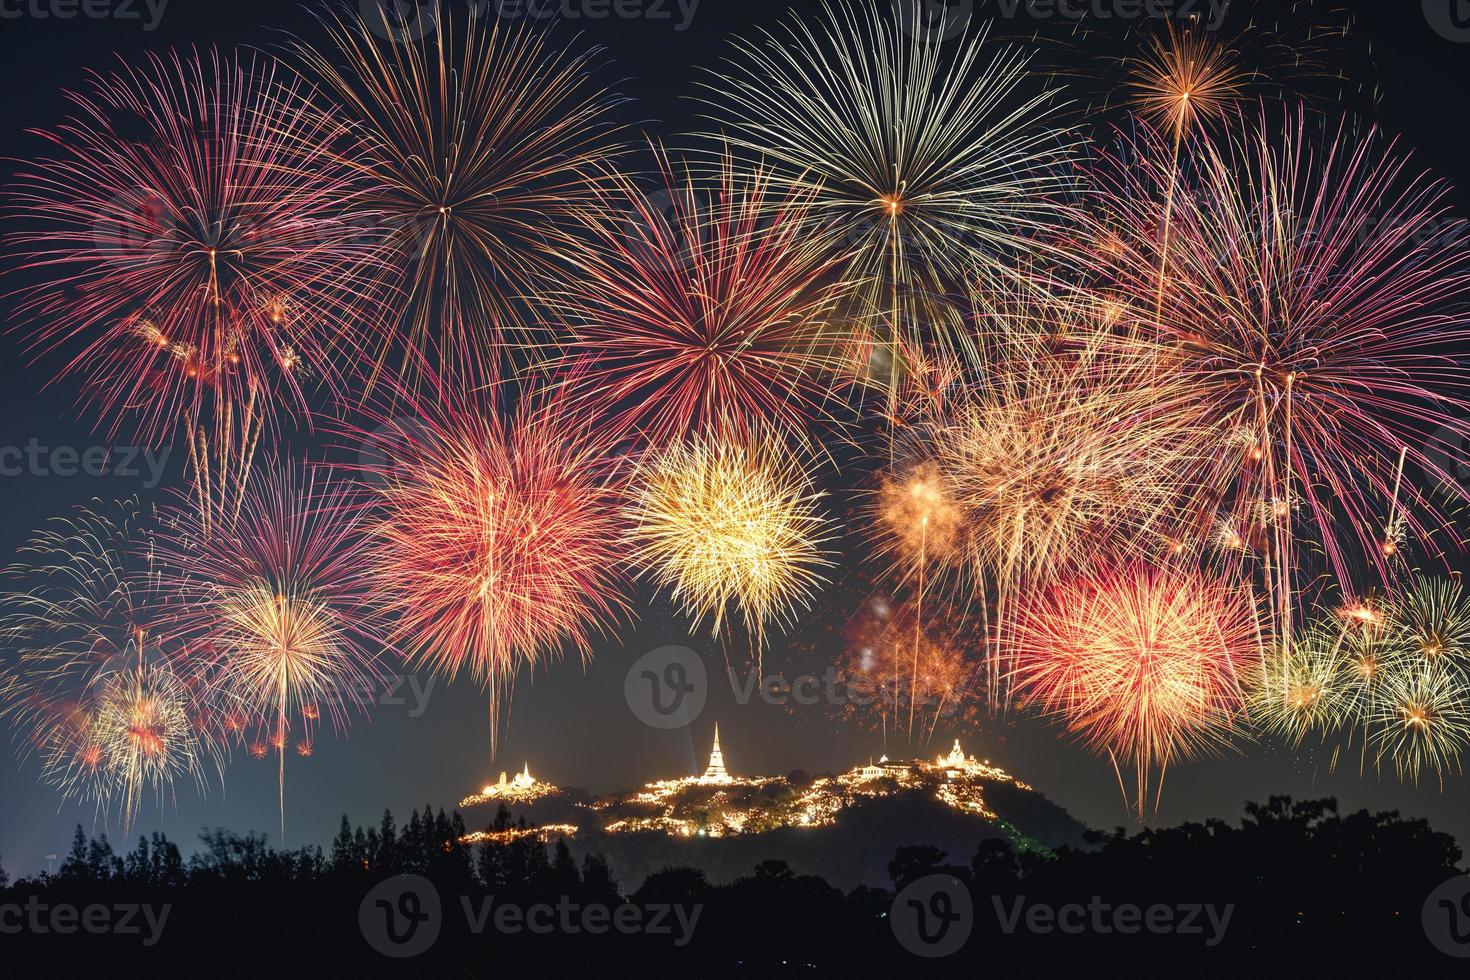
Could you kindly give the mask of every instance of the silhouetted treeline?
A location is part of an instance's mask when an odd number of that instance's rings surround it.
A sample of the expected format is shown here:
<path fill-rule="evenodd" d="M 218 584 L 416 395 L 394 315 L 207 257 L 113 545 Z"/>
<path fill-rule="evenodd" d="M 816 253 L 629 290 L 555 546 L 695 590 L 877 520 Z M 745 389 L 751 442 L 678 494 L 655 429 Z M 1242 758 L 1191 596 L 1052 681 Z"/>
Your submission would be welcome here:
<path fill-rule="evenodd" d="M 516 839 L 468 847 L 461 815 L 426 808 L 399 825 L 388 811 L 376 827 L 352 827 L 345 818 L 331 848 L 274 849 L 263 836 L 208 829 L 188 859 L 161 833 L 142 838 L 130 852 L 117 855 L 105 836 L 89 838 L 79 829 L 58 873 L 19 880 L 0 893 L 0 906 L 153 903 L 170 910 L 151 948 L 123 935 L 0 935 L 0 949 L 43 956 L 60 971 L 146 965 L 154 974 L 490 975 L 525 965 L 555 972 L 593 966 L 612 975 L 768 975 L 842 972 L 859 977 L 881 972 L 972 976 L 1009 968 L 1047 976 L 1064 969 L 1128 969 L 1147 977 L 1188 969 L 1192 975 L 1279 975 L 1293 969 L 1354 969 L 1390 959 L 1400 971 L 1453 965 L 1426 941 L 1419 913 L 1430 891 L 1457 873 L 1461 852 L 1451 837 L 1396 814 L 1339 813 L 1334 800 L 1302 802 L 1275 798 L 1249 807 L 1238 825 L 1215 820 L 1168 829 L 1090 834 L 1086 847 L 1017 852 L 1001 840 L 986 839 L 970 854 L 952 855 L 922 842 L 896 850 L 888 866 L 893 887 L 842 890 L 771 859 L 730 884 L 712 885 L 700 868 L 654 870 L 634 892 L 622 888 L 597 854 L 577 862 L 564 841 L 541 842 L 502 809 L 489 829 Z M 920 960 L 894 936 L 895 895 L 911 883 L 949 882 L 969 895 L 968 939 L 955 954 Z M 1111 908 L 1132 904 L 1142 909 L 1211 907 L 1227 917 L 1196 933 L 1086 929 L 1076 935 L 1028 925 L 1027 910 L 1035 906 Z M 689 928 L 660 932 L 556 928 L 547 934 L 496 927 L 495 910 L 539 907 L 637 912 L 679 907 Z M 410 961 L 384 957 L 363 938 L 384 917 L 401 927 L 437 903 L 437 940 Z M 434 898 L 397 899 L 402 875 L 422 876 Z"/>

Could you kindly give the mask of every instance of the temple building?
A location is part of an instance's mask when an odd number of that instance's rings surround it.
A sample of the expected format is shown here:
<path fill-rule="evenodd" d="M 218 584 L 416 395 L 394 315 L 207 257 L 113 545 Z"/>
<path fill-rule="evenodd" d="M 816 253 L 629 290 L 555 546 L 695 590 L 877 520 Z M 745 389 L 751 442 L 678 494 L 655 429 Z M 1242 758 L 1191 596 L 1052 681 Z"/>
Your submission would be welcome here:
<path fill-rule="evenodd" d="M 719 740 L 718 725 L 716 722 L 713 745 L 708 765 L 704 773 L 697 781 L 701 784 L 727 784 L 733 781 L 725 766 Z"/>

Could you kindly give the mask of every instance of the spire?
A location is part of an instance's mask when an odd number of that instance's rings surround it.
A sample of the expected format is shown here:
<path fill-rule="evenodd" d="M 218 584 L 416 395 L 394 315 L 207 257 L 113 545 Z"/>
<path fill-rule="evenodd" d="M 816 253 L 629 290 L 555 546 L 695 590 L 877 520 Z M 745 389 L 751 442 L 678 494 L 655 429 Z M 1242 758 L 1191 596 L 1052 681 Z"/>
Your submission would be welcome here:
<path fill-rule="evenodd" d="M 700 781 L 708 783 L 715 782 L 719 783 L 730 782 L 731 778 L 725 767 L 719 741 L 718 726 L 716 722 L 713 745 L 709 763 Z"/>

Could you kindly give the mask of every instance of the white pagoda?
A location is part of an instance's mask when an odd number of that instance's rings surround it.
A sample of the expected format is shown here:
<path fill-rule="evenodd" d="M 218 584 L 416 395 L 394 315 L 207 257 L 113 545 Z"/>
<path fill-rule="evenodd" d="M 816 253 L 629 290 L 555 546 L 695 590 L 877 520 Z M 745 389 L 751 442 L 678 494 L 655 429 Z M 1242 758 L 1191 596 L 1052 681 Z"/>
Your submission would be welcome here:
<path fill-rule="evenodd" d="M 696 782 L 702 784 L 730 784 L 733 780 L 725 766 L 718 736 L 718 723 L 715 727 L 713 745 L 709 762 L 704 773 Z"/>

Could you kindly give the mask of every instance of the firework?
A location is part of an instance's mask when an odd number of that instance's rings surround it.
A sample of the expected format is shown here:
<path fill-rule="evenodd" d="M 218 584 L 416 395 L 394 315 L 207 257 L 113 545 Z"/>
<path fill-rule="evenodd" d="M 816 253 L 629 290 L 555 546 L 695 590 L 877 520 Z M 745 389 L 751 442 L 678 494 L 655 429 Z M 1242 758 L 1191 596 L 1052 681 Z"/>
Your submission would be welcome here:
<path fill-rule="evenodd" d="M 219 747 L 204 736 L 197 720 L 202 711 L 197 694 L 166 662 L 154 631 L 162 615 L 152 600 L 151 535 L 135 501 L 124 501 L 107 511 L 84 509 L 36 534 L 22 550 L 24 560 L 6 569 L 23 587 L 4 596 L 0 635 L 8 656 L 0 675 L 0 707 L 22 737 L 21 754 L 40 757 L 44 779 L 68 797 L 92 803 L 101 812 L 117 811 L 126 827 L 131 825 L 149 789 L 161 797 L 186 776 L 202 790 L 207 760 L 220 765 Z"/>
<path fill-rule="evenodd" d="M 88 731 L 84 759 L 95 745 L 100 765 L 117 788 L 128 826 L 139 809 L 141 791 L 150 787 L 160 795 L 178 779 L 199 777 L 202 750 L 188 716 L 189 691 L 165 664 L 144 665 L 140 662 L 136 668 L 115 673 L 102 684 Z"/>
<path fill-rule="evenodd" d="M 971 656 L 972 645 L 963 641 L 969 630 L 965 620 L 944 604 L 929 608 L 920 629 L 915 609 L 880 595 L 865 600 L 840 637 L 833 675 L 843 685 L 833 705 L 844 722 L 880 730 L 886 748 L 901 736 L 908 746 L 928 747 L 942 724 L 962 729 L 974 724 L 982 698 L 979 684 L 985 665 Z"/>
<path fill-rule="evenodd" d="M 1462 312 L 1470 282 L 1460 222 L 1445 220 L 1444 188 L 1410 174 L 1406 162 L 1340 130 L 1325 133 L 1320 150 L 1300 116 L 1278 136 L 1265 124 L 1234 127 L 1227 138 L 1194 140 L 1182 182 L 1194 189 L 1175 203 L 1166 265 L 1161 258 L 1158 233 L 1169 147 L 1165 138 L 1143 134 L 1133 143 L 1125 176 L 1106 197 L 1105 237 L 1117 247 L 1096 250 L 1112 295 L 1125 297 L 1131 343 L 1148 336 L 1162 348 L 1165 370 L 1177 382 L 1157 411 L 1182 420 L 1201 440 L 1188 478 L 1205 514 L 1221 501 L 1233 525 L 1264 543 L 1277 630 L 1290 636 L 1296 538 L 1311 537 L 1341 582 L 1363 561 L 1387 575 L 1401 539 L 1428 542 L 1448 520 L 1426 489 L 1402 478 L 1410 458 L 1436 482 L 1457 490 L 1455 449 L 1439 459 L 1419 452 L 1429 432 L 1463 433 L 1466 389 L 1456 349 L 1468 339 Z"/>
<path fill-rule="evenodd" d="M 557 264 L 545 245 L 580 209 L 595 206 L 599 181 L 619 151 L 610 110 L 622 101 L 593 79 L 593 55 L 575 55 L 553 47 L 544 31 L 526 19 L 498 16 L 472 3 L 466 16 L 439 12 L 425 31 L 406 34 L 392 18 L 390 4 L 363 5 L 364 19 L 329 16 L 324 20 L 331 48 L 295 47 L 305 70 L 356 122 L 351 140 L 337 150 L 341 160 L 368 188 L 360 210 L 387 235 L 382 247 L 404 283 L 394 326 L 369 350 L 379 368 L 392 365 L 407 378 L 460 377 L 472 386 L 497 377 L 506 339 L 525 319 L 516 302 L 543 284 Z"/>
<path fill-rule="evenodd" d="M 959 36 L 949 44 L 930 43 L 919 2 L 897 6 L 892 17 L 848 3 L 824 3 L 820 30 L 793 19 L 783 33 L 737 43 L 736 53 L 712 85 L 711 118 L 722 130 L 711 137 L 776 167 L 774 179 L 813 196 L 813 232 L 833 255 L 851 254 L 848 277 L 867 286 L 866 305 L 881 322 L 876 348 L 886 354 L 889 417 L 896 415 L 901 352 L 926 346 L 919 327 L 924 299 L 964 285 L 975 267 L 1002 276 L 1012 258 L 1035 250 L 1038 238 L 1064 214 L 1061 201 L 1072 188 L 1070 139 L 1052 126 L 1056 92 L 1028 92 L 1027 56 L 1016 47 L 987 45 L 985 31 L 945 21 Z M 966 337 L 941 334 L 935 341 L 965 354 Z"/>
<path fill-rule="evenodd" d="M 1024 703 L 1058 716 L 1092 750 L 1108 753 L 1120 775 L 1119 756 L 1126 761 L 1137 779 L 1132 804 L 1140 820 L 1145 815 L 1153 770 L 1160 772 L 1152 806 L 1156 812 L 1164 774 L 1172 761 L 1221 745 L 1232 731 L 1243 699 L 1238 680 L 1256 656 L 1257 630 L 1252 603 L 1223 582 L 1182 572 L 1138 568 L 1107 578 L 1077 580 L 1058 585 L 1023 605 L 1016 626 L 1016 684 Z"/>
<path fill-rule="evenodd" d="M 1434 660 L 1407 660 L 1384 674 L 1381 694 L 1376 700 L 1370 721 L 1379 762 L 1391 760 L 1397 775 L 1417 783 L 1424 770 L 1433 770 L 1443 790 L 1444 777 L 1461 769 L 1460 754 L 1470 743 L 1470 688 L 1463 673 L 1454 669 L 1442 659 Z"/>
<path fill-rule="evenodd" d="M 1252 75 L 1239 67 L 1237 53 L 1221 41 L 1218 36 L 1196 28 L 1179 28 L 1170 21 L 1165 34 L 1151 37 L 1145 54 L 1130 66 L 1130 76 L 1127 86 L 1130 101 L 1142 116 L 1170 133 L 1176 143 L 1201 124 L 1221 121 L 1245 96 Z"/>
<path fill-rule="evenodd" d="M 508 418 L 499 408 L 442 403 L 408 424 L 388 423 L 398 457 L 367 475 L 377 486 L 381 507 L 372 538 L 371 566 L 381 590 L 380 609 L 390 624 L 389 641 L 416 662 L 450 679 L 463 671 L 490 691 L 491 742 L 495 744 L 498 707 L 520 669 L 550 662 L 565 648 L 590 656 L 590 635 L 610 629 L 627 609 L 622 596 L 617 473 L 603 454 L 607 446 L 587 426 L 568 421 L 561 403 L 530 401 Z"/>
<path fill-rule="evenodd" d="M 832 564 L 823 549 L 830 525 L 817 509 L 818 495 L 805 473 L 764 446 L 698 441 L 678 444 L 642 463 L 635 476 L 629 515 L 634 564 L 667 589 L 697 623 L 709 619 L 717 635 L 732 604 L 759 648 L 768 622 L 789 623 L 799 609 L 806 607 L 822 578 L 819 569 Z"/>
<path fill-rule="evenodd" d="M 363 707 L 379 680 L 379 604 L 371 600 L 363 510 L 350 493 L 315 475 L 304 475 L 291 465 L 278 465 L 254 477 L 243 491 L 226 485 L 214 488 L 214 504 L 204 507 L 191 500 L 171 510 L 159 541 L 160 591 L 169 598 L 169 629 L 183 646 L 179 659 L 206 680 L 211 697 L 224 716 L 239 711 L 249 723 L 267 728 L 277 749 L 281 826 L 284 835 L 284 740 L 295 718 L 309 730 L 323 710 L 338 729 L 346 726 L 351 708 Z"/>
<path fill-rule="evenodd" d="M 1393 622 L 1394 634 L 1391 641 L 1402 656 L 1432 662 L 1443 658 L 1462 670 L 1470 660 L 1470 604 L 1458 579 L 1431 579 L 1419 578 L 1397 607 Z"/>
<path fill-rule="evenodd" d="M 834 264 L 807 234 L 813 195 L 809 190 L 773 189 L 771 174 L 761 170 L 743 176 L 726 156 L 708 193 L 686 171 L 679 175 L 662 152 L 656 152 L 664 185 L 650 196 L 628 177 L 616 177 L 602 209 L 585 217 L 586 245 L 568 249 L 576 287 L 547 293 L 571 329 L 565 357 L 578 365 L 578 400 L 615 434 L 636 429 L 658 446 L 695 435 L 744 440 L 766 432 L 809 441 L 831 398 L 828 381 L 836 362 L 826 323 L 844 287 L 834 276 Z"/>
<path fill-rule="evenodd" d="M 38 280 L 24 289 L 21 308 L 36 348 L 70 350 L 63 373 L 80 377 L 84 399 L 114 432 L 130 417 L 146 441 L 156 442 L 254 396 L 271 417 L 309 412 L 302 381 L 309 373 L 335 389 L 342 377 L 337 364 L 368 325 L 384 291 L 374 247 L 342 219 L 340 210 L 354 198 L 351 175 L 323 150 L 340 136 L 341 124 L 326 116 L 309 121 L 299 110 L 308 93 L 299 83 L 278 82 L 273 61 L 210 55 L 151 57 L 145 65 L 90 76 L 89 92 L 69 96 L 75 114 L 54 131 L 41 133 L 55 154 L 25 163 L 10 198 L 10 216 L 27 227 L 8 236 L 22 266 Z"/>

